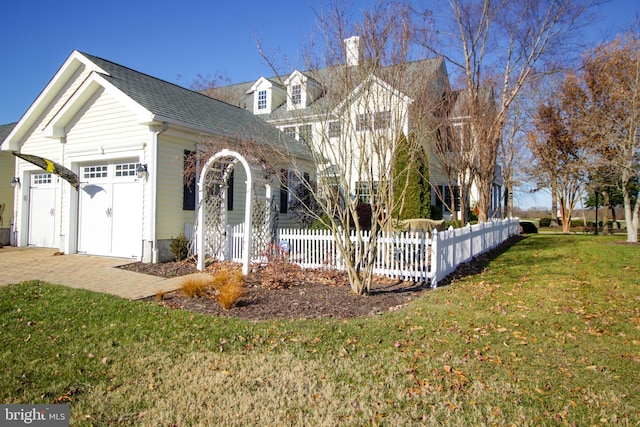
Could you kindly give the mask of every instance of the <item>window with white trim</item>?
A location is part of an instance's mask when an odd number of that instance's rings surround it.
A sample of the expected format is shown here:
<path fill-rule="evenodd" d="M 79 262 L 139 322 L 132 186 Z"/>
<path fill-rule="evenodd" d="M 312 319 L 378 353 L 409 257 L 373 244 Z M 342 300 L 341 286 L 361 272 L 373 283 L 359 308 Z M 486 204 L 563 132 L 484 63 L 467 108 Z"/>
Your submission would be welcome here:
<path fill-rule="evenodd" d="M 108 165 L 100 165 L 98 166 L 89 166 L 83 167 L 83 178 L 85 179 L 102 178 L 106 178 L 108 175 Z"/>
<path fill-rule="evenodd" d="M 127 177 L 136 176 L 136 170 L 137 164 L 135 163 L 127 163 L 123 164 L 116 164 L 115 167 L 115 176 L 118 177 Z"/>
<path fill-rule="evenodd" d="M 51 174 L 49 173 L 45 173 L 47 174 L 35 174 L 31 175 L 32 186 L 33 185 L 46 184 L 50 184 L 52 181 Z"/>
<path fill-rule="evenodd" d="M 342 129 L 341 122 L 339 121 L 330 121 L 329 124 L 328 134 L 329 138 L 339 137 L 341 135 Z"/>
<path fill-rule="evenodd" d="M 356 183 L 356 196 L 360 202 L 365 203 L 371 203 L 373 196 L 377 193 L 378 189 L 378 182 L 360 181 Z"/>
<path fill-rule="evenodd" d="M 384 130 L 389 128 L 391 119 L 391 112 L 387 110 L 388 111 L 382 111 L 375 113 L 375 117 L 374 124 L 376 130 Z"/>
<path fill-rule="evenodd" d="M 258 108 L 259 110 L 263 110 L 267 108 L 267 90 L 263 90 L 258 92 Z"/>
<path fill-rule="evenodd" d="M 302 100 L 301 85 L 293 85 L 291 88 L 291 101 L 293 105 L 297 105 L 301 104 Z"/>
<path fill-rule="evenodd" d="M 299 136 L 301 141 L 307 142 L 311 142 L 312 140 L 312 125 L 303 125 L 299 127 Z"/>
<path fill-rule="evenodd" d="M 360 132 L 361 131 L 371 130 L 371 115 L 369 114 L 364 113 L 362 114 L 358 114 L 356 118 L 356 131 Z"/>

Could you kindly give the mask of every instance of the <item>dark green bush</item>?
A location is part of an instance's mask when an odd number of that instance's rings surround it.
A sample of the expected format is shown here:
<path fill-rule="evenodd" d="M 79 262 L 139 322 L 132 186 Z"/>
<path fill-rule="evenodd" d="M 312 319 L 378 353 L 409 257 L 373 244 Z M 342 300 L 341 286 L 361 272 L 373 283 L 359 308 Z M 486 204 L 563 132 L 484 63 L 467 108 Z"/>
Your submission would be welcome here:
<path fill-rule="evenodd" d="M 533 234 L 538 233 L 538 230 L 536 226 L 532 222 L 526 221 L 520 221 L 520 225 L 521 233 L 524 234 Z"/>
<path fill-rule="evenodd" d="M 182 232 L 177 238 L 172 238 L 170 245 L 170 249 L 176 260 L 181 261 L 188 257 L 189 245 L 189 241 Z"/>
<path fill-rule="evenodd" d="M 552 219 L 549 217 L 545 217 L 547 218 L 541 218 L 539 222 L 539 226 L 542 227 L 548 227 L 551 225 Z"/>

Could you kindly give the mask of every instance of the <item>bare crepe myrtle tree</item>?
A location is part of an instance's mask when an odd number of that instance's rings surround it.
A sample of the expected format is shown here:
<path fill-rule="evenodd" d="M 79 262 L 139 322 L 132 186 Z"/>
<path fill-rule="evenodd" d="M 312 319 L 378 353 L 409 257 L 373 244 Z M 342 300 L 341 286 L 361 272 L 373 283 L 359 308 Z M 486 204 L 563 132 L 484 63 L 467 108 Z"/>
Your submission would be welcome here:
<path fill-rule="evenodd" d="M 405 168 L 416 168 L 420 150 L 424 151 L 434 134 L 425 117 L 433 113 L 448 85 L 442 59 L 413 61 L 416 51 L 414 27 L 410 8 L 405 4 L 380 1 L 370 9 L 361 11 L 361 19 L 356 21 L 349 17 L 349 12 L 337 6 L 318 12 L 318 30 L 304 54 L 301 64 L 282 70 L 275 66 L 277 59 L 272 58 L 259 46 L 265 60 L 272 68 L 282 87 L 287 87 L 287 79 L 300 79 L 307 88 L 306 94 L 313 97 L 312 101 L 298 108 L 298 94 L 287 93 L 291 124 L 295 123 L 299 140 L 307 144 L 318 172 L 317 185 L 306 184 L 293 156 L 290 166 L 313 199 L 317 210 L 309 210 L 316 220 L 332 231 L 339 253 L 345 264 L 353 294 L 368 294 L 373 280 L 373 267 L 378 255 L 378 240 L 383 232 L 393 230 L 392 213 L 400 210 L 408 189 L 411 174 L 394 171 L 398 145 L 402 142 L 404 155 L 410 152 Z M 369 206 L 372 221 L 365 225 L 359 218 L 363 211 L 363 203 Z M 306 70 L 298 74 L 291 72 L 295 69 Z"/>

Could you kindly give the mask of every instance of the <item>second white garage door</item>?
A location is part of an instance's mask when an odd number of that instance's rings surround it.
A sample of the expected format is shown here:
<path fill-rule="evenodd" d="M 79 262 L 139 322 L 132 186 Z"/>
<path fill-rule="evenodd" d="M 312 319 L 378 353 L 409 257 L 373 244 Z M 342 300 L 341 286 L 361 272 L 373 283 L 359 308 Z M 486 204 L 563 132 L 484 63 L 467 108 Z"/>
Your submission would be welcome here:
<path fill-rule="evenodd" d="M 84 166 L 80 168 L 80 179 L 82 183 L 80 188 L 79 205 L 78 252 L 96 255 L 133 258 L 137 258 L 141 255 L 142 237 L 142 184 L 136 175 L 136 162 L 123 162 Z"/>

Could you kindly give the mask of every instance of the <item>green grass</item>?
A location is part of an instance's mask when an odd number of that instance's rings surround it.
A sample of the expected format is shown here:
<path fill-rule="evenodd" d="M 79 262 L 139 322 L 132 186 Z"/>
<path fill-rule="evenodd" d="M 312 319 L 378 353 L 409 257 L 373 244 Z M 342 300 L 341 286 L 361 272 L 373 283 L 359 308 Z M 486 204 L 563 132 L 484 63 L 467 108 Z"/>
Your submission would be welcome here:
<path fill-rule="evenodd" d="M 32 281 L 0 289 L 0 401 L 4 403 L 70 403 L 73 425 L 519 425 L 611 425 L 637 426 L 640 422 L 640 247 L 615 244 L 623 238 L 570 235 L 536 235 L 527 237 L 488 264 L 483 273 L 426 294 L 403 310 L 365 319 L 250 322 L 195 314 Z"/>

